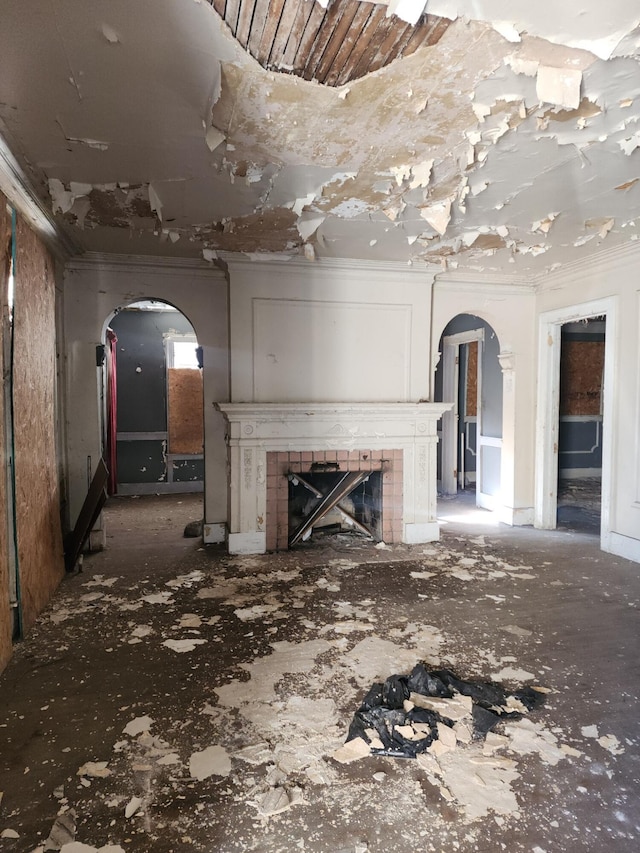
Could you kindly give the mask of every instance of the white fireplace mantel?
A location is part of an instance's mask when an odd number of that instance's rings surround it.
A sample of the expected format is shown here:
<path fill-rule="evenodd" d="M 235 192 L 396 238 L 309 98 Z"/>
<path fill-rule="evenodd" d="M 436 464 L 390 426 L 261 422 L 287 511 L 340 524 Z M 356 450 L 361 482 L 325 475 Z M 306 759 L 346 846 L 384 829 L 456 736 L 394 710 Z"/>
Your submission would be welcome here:
<path fill-rule="evenodd" d="M 222 403 L 217 406 L 228 422 L 227 437 L 229 452 L 230 503 L 228 546 L 230 553 L 265 553 L 266 546 L 266 453 L 272 451 L 394 449 L 403 450 L 403 541 L 409 544 L 432 541 L 440 537 L 436 517 L 436 466 L 437 420 L 452 407 L 447 403 L 360 403 L 346 404 L 324 403 Z"/>

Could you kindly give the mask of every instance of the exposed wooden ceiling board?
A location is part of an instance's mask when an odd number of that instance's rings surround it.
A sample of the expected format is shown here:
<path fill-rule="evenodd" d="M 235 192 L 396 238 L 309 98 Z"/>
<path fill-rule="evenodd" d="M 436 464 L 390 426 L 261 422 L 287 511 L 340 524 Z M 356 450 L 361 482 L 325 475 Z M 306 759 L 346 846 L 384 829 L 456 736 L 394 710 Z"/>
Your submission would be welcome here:
<path fill-rule="evenodd" d="M 363 76 L 367 73 L 371 63 L 375 58 L 392 25 L 391 20 L 385 16 L 379 20 L 378 25 L 375 30 L 371 35 L 365 50 L 357 64 L 350 69 L 349 75 L 349 79 L 357 79 Z M 407 25 L 403 23 L 403 27 Z"/>
<path fill-rule="evenodd" d="M 324 82 L 328 74 L 331 70 L 339 50 L 349 32 L 360 4 L 349 3 L 344 11 L 340 20 L 334 28 L 321 59 L 315 70 L 314 78 L 320 82 Z"/>
<path fill-rule="evenodd" d="M 388 13 L 387 5 L 349 0 L 331 3 L 327 9 L 312 0 L 208 0 L 223 18 L 238 41 L 262 66 L 270 70 L 291 72 L 308 80 L 315 80 L 330 86 L 340 86 L 387 65 L 393 60 L 412 53 L 421 45 L 434 45 L 441 37 L 451 21 L 424 15 L 415 27 Z"/>
<path fill-rule="evenodd" d="M 346 84 L 351 79 L 355 79 L 352 75 L 353 70 L 358 64 L 360 60 L 367 50 L 371 38 L 376 31 L 378 26 L 386 17 L 386 7 L 381 4 L 375 4 L 370 11 L 369 16 L 360 33 L 356 33 L 353 47 L 347 63 L 339 70 L 335 76 L 335 83 L 328 83 L 328 85 L 334 85 L 341 86 Z M 332 77 L 333 73 L 328 75 L 328 79 Z M 361 4 L 365 6 L 368 4 Z"/>
<path fill-rule="evenodd" d="M 256 0 L 241 0 L 236 32 L 235 34 L 236 38 L 245 49 L 247 49 L 256 5 Z"/>
<path fill-rule="evenodd" d="M 298 0 L 298 8 L 290 34 L 282 58 L 282 67 L 294 68 L 294 63 L 299 52 L 302 52 L 302 44 L 305 32 L 311 18 L 315 9 L 318 4 L 310 2 L 307 0 Z M 323 11 L 319 15 L 319 19 L 321 19 Z M 310 31 L 313 32 L 313 23 Z"/>
<path fill-rule="evenodd" d="M 276 68 L 282 66 L 282 58 L 290 36 L 296 17 L 298 6 L 298 0 L 286 0 L 283 8 L 275 37 L 272 46 L 269 59 L 269 68 Z"/>
<path fill-rule="evenodd" d="M 403 56 L 408 56 L 412 54 L 420 47 L 424 45 L 434 45 L 438 43 L 452 22 L 445 18 L 439 18 L 427 15 L 419 21 L 402 53 Z"/>
<path fill-rule="evenodd" d="M 268 67 L 269 59 L 283 9 L 285 4 L 285 0 L 272 0 L 269 4 L 269 12 L 266 19 L 258 50 L 253 57 L 264 67 Z"/>
<path fill-rule="evenodd" d="M 365 39 L 365 29 L 373 13 L 371 7 L 366 3 L 360 3 L 350 28 L 343 39 L 330 70 L 325 76 L 323 82 L 327 85 L 335 86 L 340 76 L 340 74 L 347 64 L 360 36 Z"/>

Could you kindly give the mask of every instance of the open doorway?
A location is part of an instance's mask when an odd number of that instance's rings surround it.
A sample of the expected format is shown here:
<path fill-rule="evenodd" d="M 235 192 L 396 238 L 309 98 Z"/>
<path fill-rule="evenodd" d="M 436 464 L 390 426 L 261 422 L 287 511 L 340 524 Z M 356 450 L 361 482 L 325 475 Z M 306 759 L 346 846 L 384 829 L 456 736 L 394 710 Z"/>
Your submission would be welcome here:
<path fill-rule="evenodd" d="M 571 473 L 589 473 L 600 484 L 599 519 L 601 547 L 608 550 L 611 530 L 610 512 L 612 441 L 608 425 L 611 421 L 613 400 L 614 354 L 616 307 L 614 299 L 606 298 L 541 314 L 539 332 L 538 397 L 537 405 L 535 526 L 544 529 L 556 529 L 559 519 L 559 488 L 568 477 L 567 449 L 590 452 L 585 456 L 580 453 L 571 454 L 576 461 Z M 577 436 L 567 437 L 567 423 L 580 424 L 582 445 L 577 445 Z M 579 400 L 590 409 L 587 415 L 566 414 L 569 400 L 571 412 L 575 411 Z M 566 355 L 572 337 L 575 342 L 571 363 Z M 587 445 L 588 431 L 599 439 Z M 561 372 L 563 348 L 567 367 Z M 586 464 L 579 465 L 581 455 Z M 580 418 L 566 422 L 565 418 Z M 563 382 L 567 389 L 561 393 Z M 560 432 L 565 434 L 561 441 Z"/>
<path fill-rule="evenodd" d="M 502 373 L 498 358 L 499 342 L 492 327 L 477 316 L 462 314 L 453 319 L 444 330 L 440 342 L 441 359 L 435 376 L 435 400 L 454 403 L 452 409 L 443 416 L 439 444 L 439 488 L 442 495 L 450 497 L 466 492 L 473 493 L 477 507 L 493 510 L 499 501 L 502 433 Z"/>
<path fill-rule="evenodd" d="M 149 505 L 150 518 L 184 519 L 187 508 L 189 517 L 182 526 L 186 535 L 200 535 L 202 531 L 204 476 L 204 448 L 202 358 L 195 332 L 189 320 L 171 304 L 153 300 L 134 302 L 114 313 L 105 332 L 105 355 L 103 367 L 103 415 L 105 452 L 111 475 L 109 492 L 121 498 L 142 498 L 142 503 Z M 136 512 L 145 511 L 138 501 Z"/>
<path fill-rule="evenodd" d="M 558 482 L 557 525 L 563 528 L 596 533 L 600 530 L 602 466 L 603 389 L 606 317 L 594 317 L 563 325 L 561 332 L 560 386 L 558 444 Z"/>

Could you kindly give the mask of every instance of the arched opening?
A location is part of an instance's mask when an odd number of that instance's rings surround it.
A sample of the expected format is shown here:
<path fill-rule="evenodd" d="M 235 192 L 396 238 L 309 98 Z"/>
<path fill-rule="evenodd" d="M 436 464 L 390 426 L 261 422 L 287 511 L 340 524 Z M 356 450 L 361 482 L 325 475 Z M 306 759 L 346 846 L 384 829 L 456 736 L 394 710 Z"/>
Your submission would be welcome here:
<path fill-rule="evenodd" d="M 498 508 L 501 492 L 503 393 L 503 377 L 499 359 L 500 347 L 498 339 L 491 325 L 476 315 L 459 314 L 450 321 L 443 331 L 439 344 L 440 359 L 436 369 L 434 391 L 436 402 L 452 402 L 454 407 L 442 417 L 438 449 L 438 485 L 440 494 L 452 497 L 464 492 L 474 494 L 476 506 L 492 510 Z"/>
<path fill-rule="evenodd" d="M 110 472 L 109 493 L 121 496 L 202 494 L 204 487 L 204 444 L 202 356 L 194 328 L 187 317 L 174 306 L 164 301 L 145 299 L 118 308 L 107 321 L 104 328 L 104 357 L 101 374 L 101 400 L 103 448 Z M 202 498 L 192 501 L 198 519 L 203 519 Z"/>

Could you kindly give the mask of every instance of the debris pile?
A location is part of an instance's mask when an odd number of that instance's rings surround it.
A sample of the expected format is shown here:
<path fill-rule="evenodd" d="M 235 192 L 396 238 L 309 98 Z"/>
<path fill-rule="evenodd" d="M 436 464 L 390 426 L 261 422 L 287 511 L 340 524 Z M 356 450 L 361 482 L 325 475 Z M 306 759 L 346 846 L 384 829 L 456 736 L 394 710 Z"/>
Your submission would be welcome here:
<path fill-rule="evenodd" d="M 544 691 L 526 687 L 510 692 L 497 683 L 463 681 L 448 669 L 430 671 L 420 662 L 409 675 L 391 675 L 384 683 L 378 682 L 371 687 L 353 718 L 345 745 L 334 753 L 336 760 L 346 763 L 368 754 L 413 758 L 428 750 L 437 756 L 454 748 L 458 742 L 466 743 L 483 738 L 503 719 L 519 719 L 525 714 L 540 707 L 544 701 Z"/>

